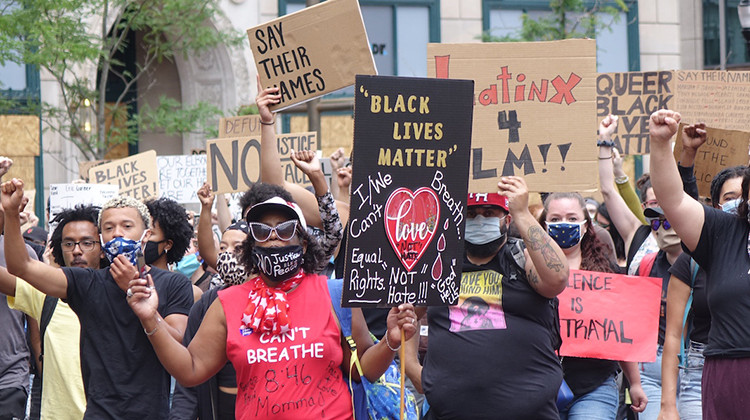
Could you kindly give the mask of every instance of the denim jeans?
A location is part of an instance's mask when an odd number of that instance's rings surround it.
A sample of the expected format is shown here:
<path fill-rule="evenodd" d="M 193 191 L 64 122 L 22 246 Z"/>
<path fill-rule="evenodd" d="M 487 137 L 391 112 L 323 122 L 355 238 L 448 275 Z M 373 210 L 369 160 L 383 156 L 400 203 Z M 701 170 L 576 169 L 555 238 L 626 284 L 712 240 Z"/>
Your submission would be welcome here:
<path fill-rule="evenodd" d="M 680 369 L 680 379 L 678 405 L 678 411 L 682 420 L 702 420 L 701 393 L 701 384 L 704 361 L 703 351 L 705 347 L 705 344 L 690 341 L 690 345 L 685 352 L 685 367 Z"/>
<path fill-rule="evenodd" d="M 565 409 L 560 412 L 560 416 L 561 420 L 614 420 L 616 417 L 619 398 L 618 389 L 614 374 L 608 378 L 597 388 L 589 392 L 574 399 Z"/>
<path fill-rule="evenodd" d="M 647 407 L 643 412 L 639 414 L 639 420 L 656 420 L 660 411 L 662 382 L 661 379 L 661 365 L 663 348 L 660 344 L 657 349 L 657 354 L 654 362 L 640 363 L 640 372 L 642 388 L 648 399 Z"/>

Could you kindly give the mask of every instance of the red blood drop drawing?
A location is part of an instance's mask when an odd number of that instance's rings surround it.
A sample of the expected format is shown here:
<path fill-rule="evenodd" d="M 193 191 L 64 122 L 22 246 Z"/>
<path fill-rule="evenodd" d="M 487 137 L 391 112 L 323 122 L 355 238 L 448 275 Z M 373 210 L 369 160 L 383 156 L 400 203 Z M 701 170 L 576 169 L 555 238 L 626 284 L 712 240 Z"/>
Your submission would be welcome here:
<path fill-rule="evenodd" d="M 444 224 L 444 230 L 447 230 L 449 226 L 449 220 L 447 217 Z"/>
<path fill-rule="evenodd" d="M 438 240 L 437 245 L 437 250 L 440 252 L 444 251 L 446 246 L 446 241 L 444 235 L 445 234 L 441 234 Z"/>
<path fill-rule="evenodd" d="M 437 280 L 441 279 L 443 270 L 442 263 L 440 256 L 440 254 L 438 254 L 437 258 L 433 264 L 431 272 L 433 280 Z"/>

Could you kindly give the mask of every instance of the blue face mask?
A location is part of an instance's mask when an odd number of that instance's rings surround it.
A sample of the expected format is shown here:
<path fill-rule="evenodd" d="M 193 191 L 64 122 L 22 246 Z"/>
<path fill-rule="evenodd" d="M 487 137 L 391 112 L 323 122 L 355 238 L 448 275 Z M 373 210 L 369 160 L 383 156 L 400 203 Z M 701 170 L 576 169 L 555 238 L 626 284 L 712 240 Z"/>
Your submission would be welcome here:
<path fill-rule="evenodd" d="M 578 244 L 581 240 L 581 223 L 553 222 L 547 222 L 547 231 L 550 236 L 562 249 L 570 248 Z"/>
<path fill-rule="evenodd" d="M 496 217 L 490 217 L 486 218 L 481 215 L 477 215 L 473 218 L 467 218 L 465 228 L 465 240 L 470 243 L 476 245 L 483 245 L 491 242 L 503 237 L 504 235 L 500 226 L 505 217 L 500 218 Z"/>
<path fill-rule="evenodd" d="M 198 260 L 197 253 L 194 253 L 187 256 L 184 256 L 176 265 L 174 270 L 190 278 L 201 265 L 201 262 Z"/>
<path fill-rule="evenodd" d="M 721 205 L 721 207 L 724 212 L 736 215 L 738 214 L 738 207 L 741 201 L 741 197 L 736 199 L 728 201 Z"/>
<path fill-rule="evenodd" d="M 141 242 L 147 231 L 144 231 L 141 237 L 138 241 L 133 240 L 122 237 L 115 237 L 103 245 L 102 249 L 111 264 L 116 256 L 121 255 L 126 256 L 133 266 L 137 266 L 137 255 L 141 248 Z M 100 233 L 100 235 L 100 241 L 104 241 Z"/>

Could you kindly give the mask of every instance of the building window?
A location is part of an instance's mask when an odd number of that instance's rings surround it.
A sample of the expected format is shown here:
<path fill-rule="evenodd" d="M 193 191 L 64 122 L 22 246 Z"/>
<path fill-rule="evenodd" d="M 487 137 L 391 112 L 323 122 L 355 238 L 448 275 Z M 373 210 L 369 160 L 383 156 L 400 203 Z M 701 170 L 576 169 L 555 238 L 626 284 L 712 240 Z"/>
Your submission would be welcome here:
<path fill-rule="evenodd" d="M 605 27 L 596 34 L 597 48 L 597 72 L 617 72 L 636 71 L 640 69 L 637 16 L 637 1 L 628 1 L 629 12 L 621 12 L 617 20 L 607 13 L 598 13 Z M 534 20 L 551 14 L 548 1 L 530 0 L 525 1 L 511 0 L 483 0 L 483 30 L 494 37 L 511 36 L 517 33 L 521 27 L 521 17 L 523 13 L 528 13 L 529 17 Z M 588 7 L 593 6 L 593 2 L 586 2 Z"/>
<path fill-rule="evenodd" d="M 714 69 L 718 68 L 720 64 L 719 15 L 719 7 L 718 0 L 703 0 L 704 65 L 706 69 Z M 744 64 L 750 61 L 750 57 L 746 56 L 745 40 L 742 34 L 742 29 L 739 20 L 737 9 L 740 0 L 725 0 L 726 38 L 726 43 L 727 65 L 731 65 Z"/>

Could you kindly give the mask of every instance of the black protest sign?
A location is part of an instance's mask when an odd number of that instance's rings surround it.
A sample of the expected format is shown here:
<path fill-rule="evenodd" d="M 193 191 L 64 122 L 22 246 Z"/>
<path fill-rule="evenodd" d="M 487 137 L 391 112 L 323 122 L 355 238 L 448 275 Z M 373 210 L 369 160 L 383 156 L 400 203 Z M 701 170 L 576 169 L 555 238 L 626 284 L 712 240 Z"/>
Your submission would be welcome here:
<path fill-rule="evenodd" d="M 611 114 L 619 117 L 619 123 L 616 131 L 612 138 L 621 154 L 638 155 L 650 153 L 648 123 L 651 114 L 660 109 L 671 109 L 674 104 L 673 72 L 669 71 L 653 72 L 602 73 L 597 76 L 597 115 L 599 121 Z"/>
<path fill-rule="evenodd" d="M 469 158 L 473 108 L 472 103 L 473 81 L 367 76 L 358 76 L 355 88 L 355 117 L 349 231 L 346 253 L 343 301 L 343 306 L 394 306 L 405 302 L 421 305 L 452 305 L 458 301 L 463 255 L 463 237 L 468 186 Z"/>

